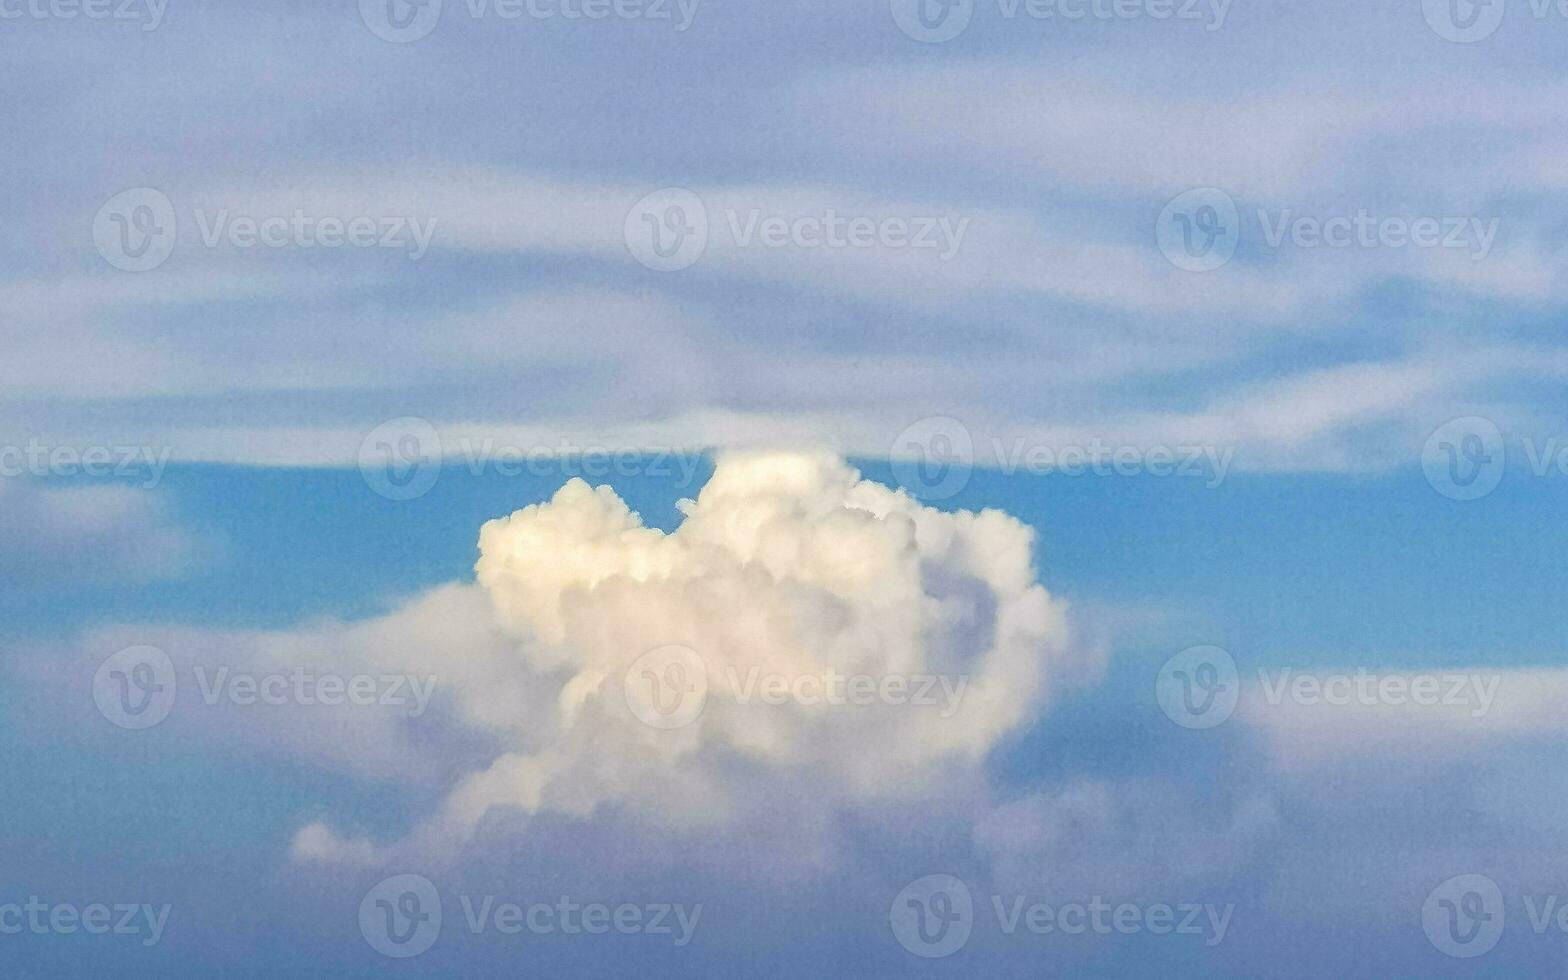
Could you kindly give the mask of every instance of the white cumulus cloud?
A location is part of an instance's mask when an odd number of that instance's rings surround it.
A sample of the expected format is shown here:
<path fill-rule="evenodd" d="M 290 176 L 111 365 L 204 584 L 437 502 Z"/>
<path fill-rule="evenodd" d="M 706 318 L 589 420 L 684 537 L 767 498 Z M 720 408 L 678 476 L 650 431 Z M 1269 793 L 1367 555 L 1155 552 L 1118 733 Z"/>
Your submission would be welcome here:
<path fill-rule="evenodd" d="M 1001 511 L 942 513 L 868 480 L 831 454 L 730 454 L 695 500 L 682 501 L 683 523 L 670 534 L 648 526 L 610 489 L 572 480 L 548 500 L 483 526 L 476 575 L 497 625 L 516 642 L 504 652 L 448 650 L 437 670 L 450 711 L 504 748 L 489 765 L 461 780 L 433 815 L 401 842 L 375 846 L 314 823 L 300 831 L 293 854 L 299 861 L 362 863 L 371 856 L 450 860 L 493 810 L 586 817 L 605 807 L 675 830 L 761 822 L 782 798 L 803 821 L 838 809 L 909 803 L 979 779 L 984 754 L 1036 713 L 1079 669 L 1068 649 L 1065 609 L 1034 580 L 1031 529 Z M 652 725 L 637 686 L 649 677 L 673 682 L 661 695 L 698 698 L 675 726 Z M 652 663 L 643 655 L 663 649 L 680 652 Z"/>

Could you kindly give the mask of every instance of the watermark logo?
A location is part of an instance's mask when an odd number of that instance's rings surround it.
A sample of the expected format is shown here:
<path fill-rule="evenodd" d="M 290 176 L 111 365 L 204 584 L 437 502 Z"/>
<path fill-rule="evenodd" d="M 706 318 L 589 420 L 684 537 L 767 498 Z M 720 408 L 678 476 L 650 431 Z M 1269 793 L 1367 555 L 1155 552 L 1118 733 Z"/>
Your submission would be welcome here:
<path fill-rule="evenodd" d="M 957 713 L 970 679 L 964 675 L 910 674 L 897 673 L 878 676 L 860 673 L 843 673 L 831 667 L 823 671 L 792 674 L 765 672 L 755 665 L 744 672 L 734 665 L 727 665 L 723 673 L 729 689 L 739 705 L 748 705 L 756 701 L 768 706 L 798 705 L 806 707 L 866 707 L 878 705 L 940 708 L 940 718 L 947 719 Z"/>
<path fill-rule="evenodd" d="M 162 24 L 169 0 L 0 0 L 0 21 L 30 19 L 35 21 L 84 19 L 91 20 L 140 21 L 144 32 L 154 31 Z"/>
<path fill-rule="evenodd" d="M 1123 902 L 1112 904 L 1099 895 L 1086 901 L 1073 901 L 1052 905 L 1042 902 L 1030 902 L 1023 896 L 1013 896 L 1009 902 L 999 895 L 993 895 L 992 904 L 1003 935 L 1014 936 L 1020 928 L 1033 935 L 1129 935 L 1144 934 L 1200 937 L 1208 947 L 1218 946 L 1226 937 L 1235 909 L 1234 904 L 1184 902 L 1143 904 Z"/>
<path fill-rule="evenodd" d="M 1297 249 L 1440 249 L 1469 251 L 1472 261 L 1482 261 L 1489 255 L 1498 235 L 1501 219 L 1494 217 L 1486 219 L 1476 216 L 1424 216 L 1411 218 L 1395 215 L 1378 216 L 1365 209 L 1325 217 L 1298 213 L 1294 209 L 1285 208 L 1272 215 L 1264 208 L 1256 212 L 1268 248 L 1279 249 L 1287 242 Z"/>
<path fill-rule="evenodd" d="M 477 439 L 462 437 L 457 440 L 456 453 L 471 474 L 477 477 L 490 470 L 503 477 L 513 478 L 528 474 L 543 478 L 581 478 L 589 481 L 606 479 L 616 476 L 627 478 L 639 477 L 669 481 L 677 488 L 694 487 L 705 462 L 704 453 L 664 447 L 620 448 L 572 443 L 563 438 L 552 446 L 541 444 L 526 446 L 502 442 L 490 437 Z"/>
<path fill-rule="evenodd" d="M 1167 203 L 1156 221 L 1155 232 L 1159 248 L 1173 265 L 1185 271 L 1199 273 L 1214 271 L 1231 261 L 1240 240 L 1240 215 L 1234 199 L 1226 192 L 1217 188 L 1199 188 L 1184 192 Z"/>
<path fill-rule="evenodd" d="M 1298 673 L 1289 667 L 1272 673 L 1259 669 L 1258 675 L 1265 702 L 1271 706 L 1279 706 L 1287 700 L 1296 705 L 1343 707 L 1351 706 L 1370 707 L 1376 706 L 1457 707 L 1467 708 L 1470 718 L 1485 717 L 1493 704 L 1501 682 L 1500 674 L 1470 673 L 1378 674 L 1361 668 L 1351 673 Z"/>
<path fill-rule="evenodd" d="M 901 946 L 914 955 L 930 959 L 946 957 L 962 949 L 969 940 L 974 924 L 973 897 L 967 885 L 957 877 L 947 874 L 935 874 L 923 877 L 905 886 L 894 898 L 889 913 L 889 921 L 893 934 Z"/>
<path fill-rule="evenodd" d="M 972 474 L 974 454 L 973 438 L 967 427 L 955 418 L 938 416 L 920 420 L 907 428 L 896 437 L 890 453 L 892 471 L 895 481 L 920 499 L 934 501 L 950 499 L 966 487 Z"/>
<path fill-rule="evenodd" d="M 291 214 L 253 215 L 233 213 L 228 209 L 193 208 L 192 217 L 202 246 L 210 250 L 225 246 L 235 249 L 395 249 L 405 251 L 412 261 L 426 256 L 436 231 L 436 219 L 423 220 L 417 217 L 356 215 L 342 216 L 312 214 L 298 207 Z M 101 207 L 93 222 L 94 241 L 102 257 L 118 270 L 146 273 L 163 265 L 171 256 L 178 242 L 180 221 L 174 204 L 164 193 L 150 188 L 135 188 L 115 195 Z"/>
<path fill-rule="evenodd" d="M 1492 421 L 1478 417 L 1465 417 L 1450 421 L 1434 431 L 1426 441 L 1422 455 L 1422 466 L 1427 480 L 1440 494 L 1453 500 L 1470 501 L 1485 497 L 1494 491 L 1502 479 L 1506 465 L 1506 449 L 1500 429 Z"/>
<path fill-rule="evenodd" d="M 1007 442 L 995 436 L 978 448 L 970 430 L 959 420 L 942 415 L 919 420 L 896 436 L 889 454 L 894 481 L 920 499 L 931 501 L 950 499 L 965 489 L 978 462 L 977 448 L 991 453 L 986 463 L 1003 474 L 1115 477 L 1203 478 L 1207 489 L 1217 489 L 1223 482 L 1235 458 L 1235 448 L 1192 444 L 1140 446 L 1111 444 L 1095 436 L 1077 443 L 1051 443 L 1020 436 Z"/>
<path fill-rule="evenodd" d="M 1218 726 L 1229 718 L 1237 706 L 1240 691 L 1239 674 L 1233 658 L 1224 650 L 1215 646 L 1195 646 L 1181 651 L 1166 662 L 1159 672 L 1156 682 L 1156 697 L 1164 713 L 1176 724 L 1188 729 L 1203 730 Z"/>
<path fill-rule="evenodd" d="M 492 930 L 501 935 L 605 935 L 612 931 L 625 935 L 667 936 L 676 948 L 684 948 L 693 941 L 703 910 L 703 903 L 650 903 L 644 904 L 622 903 L 613 907 L 599 902 L 580 903 L 562 895 L 553 903 L 537 902 L 526 905 L 513 901 L 497 901 L 494 895 L 485 895 L 477 902 L 467 894 L 459 898 L 469 932 L 477 936 Z"/>
<path fill-rule="evenodd" d="M 1502 219 L 1460 215 L 1428 216 L 1378 215 L 1365 208 L 1328 214 L 1309 214 L 1289 207 L 1276 210 L 1259 209 L 1254 213 L 1259 234 L 1254 244 L 1276 250 L 1289 246 L 1294 249 L 1369 250 L 1441 249 L 1466 251 L 1475 262 L 1487 259 L 1497 239 Z M 1214 187 L 1186 191 L 1168 203 L 1156 222 L 1157 246 L 1175 266 L 1186 271 L 1203 273 L 1216 270 L 1230 261 L 1244 235 L 1240 213 L 1231 195 Z"/>
<path fill-rule="evenodd" d="M 256 674 L 223 666 L 213 670 L 198 664 L 191 669 L 203 703 L 212 708 L 223 702 L 239 707 L 300 705 L 304 707 L 377 706 L 407 709 L 409 718 L 422 717 L 433 698 L 437 683 L 435 675 L 393 674 L 318 674 L 297 666 L 290 670 Z M 100 664 L 93 681 L 93 698 L 101 714 L 121 728 L 136 730 L 156 726 L 169 716 L 178 699 L 177 673 L 168 654 L 156 647 L 143 645 L 121 650 Z"/>
<path fill-rule="evenodd" d="M 101 256 L 112 266 L 123 271 L 140 273 L 154 270 L 164 264 L 174 252 L 178 233 L 178 221 L 173 202 L 159 190 L 144 187 L 125 190 L 112 197 L 99 209 L 93 223 L 94 242 Z"/>
<path fill-rule="evenodd" d="M 474 21 L 493 19 L 504 21 L 563 21 L 571 23 L 593 23 L 611 20 L 624 21 L 668 22 L 676 33 L 684 33 L 692 26 L 702 0 L 464 0 L 460 8 Z M 405 44 L 423 39 L 433 32 L 442 17 L 443 0 L 359 0 L 361 19 L 376 36 L 394 43 Z"/>
<path fill-rule="evenodd" d="M 975 0 L 890 0 L 891 11 L 894 21 L 902 32 L 914 40 L 924 43 L 941 43 L 954 39 L 967 29 L 975 11 Z"/>
<path fill-rule="evenodd" d="M 1446 880 L 1431 891 L 1422 906 L 1422 928 L 1432 945 L 1447 956 L 1458 958 L 1473 958 L 1486 954 L 1498 944 L 1504 930 L 1505 912 L 1503 896 L 1497 883 L 1486 875 L 1464 874 Z"/>
<path fill-rule="evenodd" d="M 674 644 L 659 647 L 642 654 L 627 669 L 623 681 L 625 699 L 632 714 L 649 727 L 662 730 L 673 730 L 689 726 L 703 713 L 709 690 L 709 680 L 705 663 L 697 652 L 690 647 Z"/>
<path fill-rule="evenodd" d="M 202 245 L 210 250 L 225 245 L 236 250 L 260 249 L 337 249 L 345 247 L 360 249 L 393 249 L 405 251 L 409 259 L 417 261 L 427 254 L 436 230 L 437 219 L 423 220 L 417 217 L 355 215 L 348 217 L 310 214 L 300 207 L 289 215 L 256 216 L 232 213 L 225 207 L 212 212 L 196 207 L 193 214 Z"/>
<path fill-rule="evenodd" d="M 1427 24 L 1440 38 L 1457 43 L 1475 43 L 1491 37 L 1501 25 L 1506 12 L 1506 0 L 1422 0 L 1423 11 Z"/>
<path fill-rule="evenodd" d="M 0 904 L 0 935 L 72 935 L 80 933 L 97 936 L 108 935 L 138 937 L 145 948 L 157 945 L 163 935 L 172 907 L 168 904 L 94 903 L 83 906 L 67 903 L 52 903 L 31 895 L 26 902 L 11 902 Z"/>
<path fill-rule="evenodd" d="M 1197 937 L 1210 947 L 1218 946 L 1227 936 L 1235 910 L 1234 904 L 1187 902 L 1160 902 L 1149 904 L 1109 901 L 1098 895 L 1088 899 L 1050 904 L 1021 895 L 992 894 L 989 899 L 999 932 L 1006 937 L 1029 936 L 1138 935 Z M 972 895 L 965 883 L 950 874 L 924 876 L 908 885 L 895 898 L 888 914 L 894 936 L 909 953 L 925 958 L 942 958 L 957 952 L 968 942 L 977 918 Z"/>
<path fill-rule="evenodd" d="M 77 447 L 47 445 L 36 437 L 30 437 L 26 446 L 0 445 L 0 477 L 34 476 L 39 477 L 61 476 L 68 477 L 80 476 L 95 479 L 144 477 L 139 487 L 149 490 L 156 488 L 173 453 L 173 447 L 132 446 L 128 445 Z"/>
<path fill-rule="evenodd" d="M 100 713 L 113 724 L 128 730 L 141 730 L 156 726 L 168 717 L 177 698 L 177 681 L 174 666 L 166 653 L 156 647 L 141 645 L 122 649 L 105 660 L 96 671 L 92 686 L 93 699 Z"/>
<path fill-rule="evenodd" d="M 385 422 L 373 429 L 362 441 L 358 455 L 359 468 L 365 483 L 378 495 L 393 501 L 408 501 L 424 496 L 436 485 L 441 472 L 442 446 L 439 434 L 429 421 L 417 417 L 402 417 Z"/>
<path fill-rule="evenodd" d="M 379 38 L 394 43 L 408 43 L 422 39 L 430 34 L 440 21 L 444 0 L 359 0 L 360 15 L 366 26 Z"/>
<path fill-rule="evenodd" d="M 811 251 L 876 250 L 933 253 L 943 262 L 953 259 L 961 248 L 970 226 L 970 218 L 950 215 L 878 214 L 845 215 L 832 206 L 780 213 L 757 207 L 745 209 L 731 207 L 723 209 L 716 229 L 728 234 L 728 244 L 736 250 L 753 249 Z M 629 210 L 624 227 L 625 242 L 631 255 L 643 265 L 658 272 L 673 272 L 688 268 L 701 259 L 707 250 L 713 230 L 705 203 L 692 191 L 682 188 L 666 188 L 644 197 Z"/>
<path fill-rule="evenodd" d="M 443 439 L 427 419 L 406 416 L 380 424 L 362 440 L 358 458 L 363 478 L 376 494 L 395 500 L 412 500 L 429 492 L 439 480 L 443 467 L 464 468 L 476 479 L 490 472 L 503 478 L 582 479 L 595 483 L 618 477 L 656 479 L 681 489 L 698 485 L 709 459 L 705 452 L 656 446 L 618 447 L 575 443 L 563 438 L 553 443 L 524 444 L 488 436 Z M 5 450 L 0 446 L 0 467 L 4 466 Z"/>
<path fill-rule="evenodd" d="M 1223 28 L 1232 0 L 995 0 L 996 14 L 1002 22 L 1012 22 L 1020 17 L 1037 23 L 1058 22 L 1072 23 L 1090 20 L 1103 22 L 1140 20 L 1202 22 L 1208 32 Z M 903 34 L 923 43 L 941 43 L 954 39 L 967 29 L 977 8 L 976 0 L 890 0 L 893 19 Z"/>
<path fill-rule="evenodd" d="M 709 233 L 708 215 L 703 201 L 693 192 L 684 188 L 672 187 L 653 192 L 637 202 L 628 213 L 624 229 L 625 241 L 632 257 L 646 267 L 659 272 L 673 272 L 688 268 L 700 260 L 707 248 Z"/>
<path fill-rule="evenodd" d="M 366 893 L 359 907 L 359 926 L 364 939 L 375 951 L 392 958 L 411 958 L 428 951 L 439 938 L 442 926 L 442 902 L 434 884 L 428 878 L 415 874 L 400 874 L 385 879 Z"/>
<path fill-rule="evenodd" d="M 410 718 L 422 717 L 434 694 L 437 680 L 434 675 L 391 674 L 369 675 L 315 674 L 297 666 L 288 672 L 275 672 L 262 675 L 234 671 L 226 666 L 210 671 L 198 664 L 193 671 L 204 704 L 216 707 L 222 700 L 239 707 L 297 705 L 306 707 L 371 706 L 406 708 Z"/>

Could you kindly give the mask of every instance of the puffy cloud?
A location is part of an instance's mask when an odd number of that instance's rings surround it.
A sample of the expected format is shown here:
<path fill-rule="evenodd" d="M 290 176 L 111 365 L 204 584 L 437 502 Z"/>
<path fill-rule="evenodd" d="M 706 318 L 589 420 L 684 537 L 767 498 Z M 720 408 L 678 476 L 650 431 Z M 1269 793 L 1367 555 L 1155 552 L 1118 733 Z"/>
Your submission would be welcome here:
<path fill-rule="evenodd" d="M 839 808 L 903 804 L 976 783 L 985 753 L 1039 710 L 1074 672 L 1063 607 L 1034 580 L 1031 529 L 1001 511 L 943 513 L 870 481 L 832 455 L 803 453 L 727 455 L 696 499 L 681 502 L 684 522 L 670 534 L 647 526 L 610 489 L 572 480 L 552 498 L 483 526 L 476 573 L 497 623 L 516 643 L 502 658 L 491 653 L 465 664 L 465 650 L 452 649 L 439 673 L 455 715 L 505 748 L 486 768 L 460 781 L 435 814 L 402 843 L 379 849 L 312 823 L 295 841 L 296 860 L 362 862 L 370 855 L 448 859 L 470 840 L 487 814 L 503 808 L 586 817 L 606 806 L 673 829 L 765 822 L 784 798 L 803 826 Z"/>

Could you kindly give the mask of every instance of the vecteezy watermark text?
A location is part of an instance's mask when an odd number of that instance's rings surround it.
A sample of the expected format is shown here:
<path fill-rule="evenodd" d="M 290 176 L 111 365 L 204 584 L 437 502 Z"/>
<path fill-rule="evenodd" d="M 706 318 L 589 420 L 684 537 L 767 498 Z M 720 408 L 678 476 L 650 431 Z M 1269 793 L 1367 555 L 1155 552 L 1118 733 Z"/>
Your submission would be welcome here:
<path fill-rule="evenodd" d="M 102 21 L 107 20 L 139 22 L 144 33 L 154 31 L 161 25 L 168 6 L 168 0 L 0 0 L 0 21 L 27 19 L 36 21 L 49 20 L 78 20 Z"/>
<path fill-rule="evenodd" d="M 866 674 L 844 674 L 831 667 L 823 671 L 794 673 L 766 672 L 754 665 L 743 671 L 729 664 L 724 671 L 726 680 L 738 703 L 744 705 L 757 701 L 767 705 L 838 706 L 904 705 L 940 707 L 940 718 L 949 718 L 957 711 L 969 682 L 968 677 L 930 674 L 890 674 L 878 676 Z"/>
<path fill-rule="evenodd" d="M 433 675 L 378 673 L 343 674 L 314 672 L 298 666 L 271 671 L 240 671 L 227 666 L 212 669 L 196 663 L 191 672 L 203 704 L 213 708 L 224 702 L 239 707 L 297 705 L 303 707 L 382 707 L 406 710 L 409 718 L 421 718 L 430 704 L 438 679 Z M 167 718 L 176 705 L 179 687 L 178 673 L 169 655 L 157 646 L 141 645 L 124 648 L 102 662 L 92 680 L 92 697 L 101 714 L 113 724 L 133 731 L 153 727 Z"/>
<path fill-rule="evenodd" d="M 470 935 L 599 936 L 611 934 L 650 936 L 679 948 L 689 945 L 695 937 L 703 911 L 702 903 L 655 902 L 647 903 L 580 901 L 561 894 L 552 901 L 528 901 L 463 894 L 458 896 L 464 926 Z M 374 950 L 392 958 L 409 958 L 427 952 L 441 937 L 445 907 L 438 889 L 428 878 L 415 874 L 399 874 L 380 881 L 363 896 L 358 912 L 362 937 Z"/>
<path fill-rule="evenodd" d="M 1457 708 L 1473 719 L 1488 715 L 1499 691 L 1502 675 L 1495 672 L 1378 672 L 1360 668 L 1350 671 L 1303 671 L 1286 667 L 1275 669 L 1259 668 L 1256 673 L 1261 703 L 1274 708 L 1287 704 L 1314 707 L 1409 707 L 1434 709 Z M 1165 714 L 1176 724 L 1193 729 L 1213 728 L 1231 718 L 1241 696 L 1241 676 L 1231 654 L 1216 646 L 1194 646 L 1177 653 L 1160 668 L 1155 685 L 1156 698 Z"/>
<path fill-rule="evenodd" d="M 84 934 L 138 937 L 143 947 L 156 945 L 163 935 L 172 907 L 166 903 L 157 906 L 143 903 L 92 903 L 85 905 L 49 902 L 36 896 L 31 896 L 24 902 L 0 902 L 0 935 L 65 935 Z"/>
<path fill-rule="evenodd" d="M 1211 187 L 1188 190 L 1169 201 L 1155 221 L 1155 241 L 1170 262 L 1186 272 L 1210 272 L 1228 263 L 1244 239 L 1267 249 L 1396 250 L 1444 250 L 1465 252 L 1472 261 L 1484 261 L 1494 249 L 1502 219 L 1468 215 L 1379 215 L 1366 208 L 1340 213 L 1306 213 L 1293 208 L 1256 210 L 1256 233 L 1244 225 L 1243 214 L 1229 192 Z"/>
<path fill-rule="evenodd" d="M 1127 936 L 1143 934 L 1158 936 L 1191 937 L 1212 948 L 1225 941 L 1235 909 L 1234 904 L 1187 902 L 1111 902 L 1100 896 L 1065 902 L 1046 902 L 1023 895 L 992 894 L 988 904 L 1001 935 L 1062 936 Z M 895 938 L 907 951 L 923 958 L 942 958 L 956 953 L 966 945 L 980 916 L 968 885 L 952 874 L 935 874 L 912 881 L 895 896 L 889 910 L 889 922 Z"/>
<path fill-rule="evenodd" d="M 890 673 L 878 675 L 842 672 L 831 666 L 821 670 L 782 671 L 727 663 L 717 674 L 717 685 L 738 705 L 866 708 L 877 705 L 938 708 L 941 719 L 951 718 L 958 710 L 969 683 L 967 676 L 924 673 Z M 705 661 L 692 647 L 671 643 L 642 653 L 626 670 L 623 679 L 625 701 L 634 716 L 651 727 L 666 730 L 687 727 L 701 715 L 714 685 Z"/>
<path fill-rule="evenodd" d="M 208 209 L 196 206 L 191 213 L 202 248 L 331 250 L 339 248 L 396 250 L 404 252 L 411 261 L 424 258 L 433 240 L 438 219 L 396 215 L 314 213 L 301 207 L 286 214 L 236 214 L 228 208 Z M 158 268 L 171 257 L 179 241 L 180 218 L 173 200 L 154 188 L 133 188 L 114 195 L 99 210 L 93 222 L 93 237 L 99 253 L 112 267 L 129 272 L 146 272 Z"/>
<path fill-rule="evenodd" d="M 463 0 L 462 8 L 472 20 L 559 22 L 574 24 L 634 21 L 669 25 L 676 34 L 690 30 L 703 0 Z M 448 0 L 359 0 L 360 15 L 365 26 L 376 36 L 393 43 L 409 43 L 423 39 L 436 30 Z"/>
<path fill-rule="evenodd" d="M 997 16 L 1003 21 L 1012 22 L 1022 18 L 1036 23 L 1119 22 L 1148 20 L 1200 23 L 1206 31 L 1217 31 L 1224 26 L 1232 0 L 994 0 Z M 966 30 L 977 13 L 987 5 L 980 0 L 890 0 L 892 16 L 899 29 L 912 39 L 925 43 L 940 43 L 954 39 Z"/>
<path fill-rule="evenodd" d="M 1118 445 L 1095 436 L 1079 442 L 1016 437 L 1008 441 L 994 437 L 989 440 L 990 459 L 983 463 L 1007 476 L 1013 474 L 1112 477 L 1202 478 L 1209 490 L 1221 486 L 1232 464 L 1236 448 L 1191 443 L 1174 445 Z M 894 479 L 899 485 L 925 501 L 937 501 L 954 497 L 967 486 L 974 468 L 980 464 L 973 435 L 964 423 L 949 416 L 933 416 L 915 422 L 896 436 L 889 452 Z"/>
<path fill-rule="evenodd" d="M 706 462 L 703 453 L 669 448 L 618 448 L 577 444 L 565 440 L 527 445 L 491 437 L 463 437 L 445 440 L 428 420 L 412 416 L 389 420 L 370 431 L 362 441 L 358 455 L 359 468 L 367 485 L 379 496 L 402 502 L 422 497 L 436 486 L 443 468 L 449 462 L 462 465 L 475 477 L 491 472 L 508 479 L 520 477 L 606 479 L 614 477 L 643 477 L 672 481 L 678 489 L 694 486 Z"/>
<path fill-rule="evenodd" d="M 140 486 L 144 489 L 154 489 L 159 483 L 173 452 L 172 447 L 131 446 L 127 445 L 79 447 L 69 446 L 49 446 L 36 437 L 30 437 L 25 446 L 0 446 L 0 477 L 48 477 L 53 476 L 68 477 L 81 476 L 95 479 L 145 477 Z"/>
<path fill-rule="evenodd" d="M 795 209 L 786 213 L 759 207 L 744 208 L 726 207 L 717 229 L 728 234 L 727 248 L 740 250 L 849 251 L 927 252 L 946 262 L 959 253 L 971 222 L 968 217 L 951 215 L 889 214 L 844 214 L 834 207 Z M 675 272 L 696 264 L 708 250 L 713 230 L 706 203 L 692 190 L 674 187 L 657 190 L 635 203 L 628 212 L 623 231 L 629 253 L 644 266 L 658 272 Z"/>

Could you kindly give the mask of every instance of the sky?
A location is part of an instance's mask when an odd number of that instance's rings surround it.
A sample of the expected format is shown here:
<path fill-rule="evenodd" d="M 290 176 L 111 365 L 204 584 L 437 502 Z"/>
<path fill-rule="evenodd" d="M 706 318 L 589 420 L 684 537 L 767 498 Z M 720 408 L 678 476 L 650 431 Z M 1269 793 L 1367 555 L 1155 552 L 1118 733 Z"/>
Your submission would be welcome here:
<path fill-rule="evenodd" d="M 339 0 L 246 5 L 220 0 L 0 0 L 0 597 L 0 973 L 24 977 L 653 975 L 1408 977 L 1547 974 L 1568 956 L 1568 737 L 1563 504 L 1568 483 L 1564 260 L 1568 236 L 1568 8 L 1538 0 L 1257 0 Z"/>

